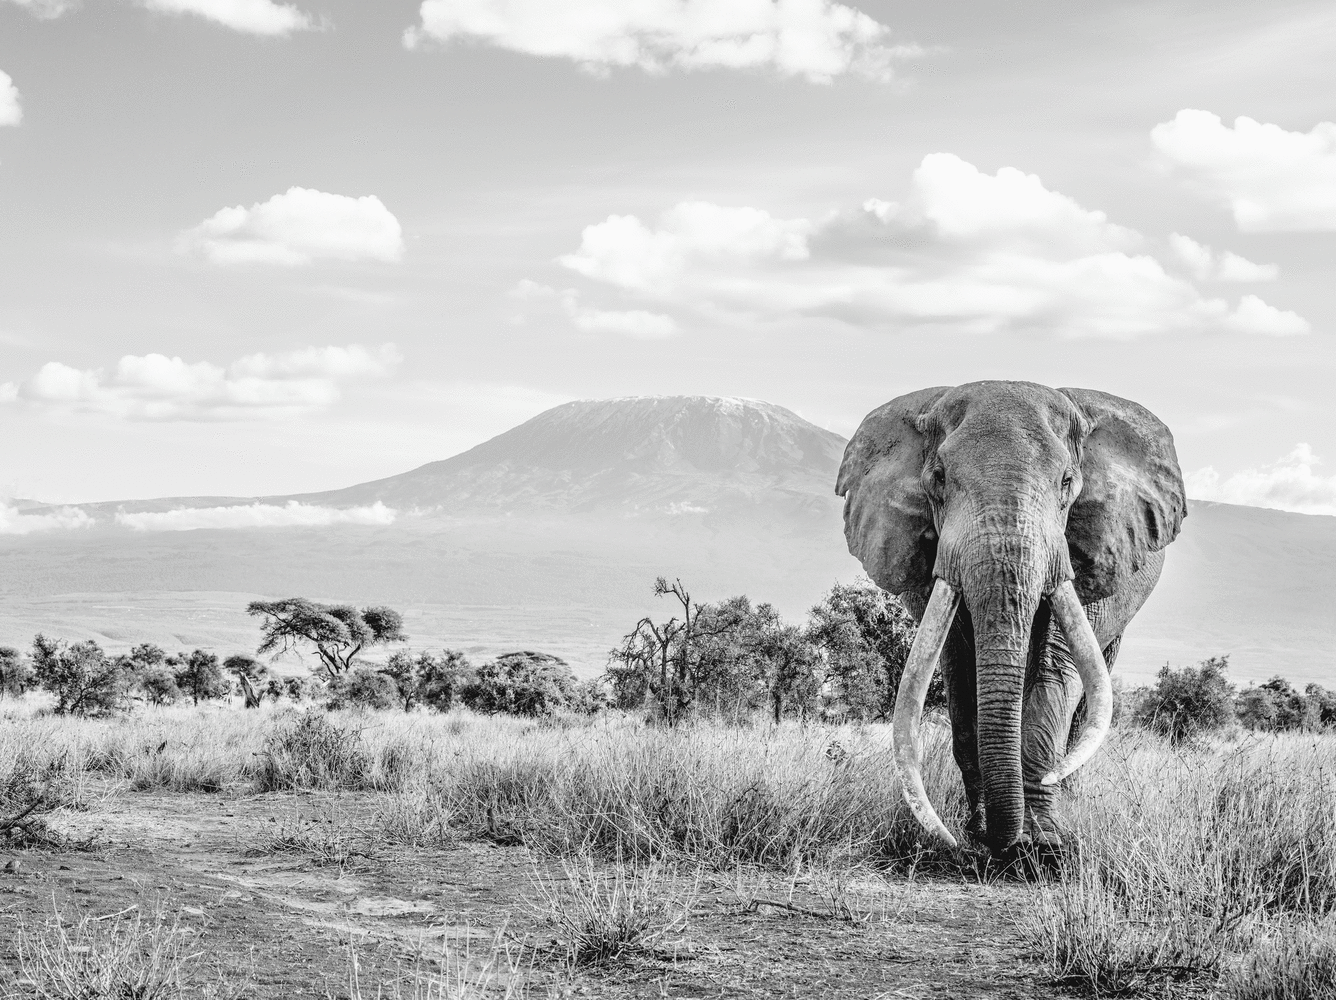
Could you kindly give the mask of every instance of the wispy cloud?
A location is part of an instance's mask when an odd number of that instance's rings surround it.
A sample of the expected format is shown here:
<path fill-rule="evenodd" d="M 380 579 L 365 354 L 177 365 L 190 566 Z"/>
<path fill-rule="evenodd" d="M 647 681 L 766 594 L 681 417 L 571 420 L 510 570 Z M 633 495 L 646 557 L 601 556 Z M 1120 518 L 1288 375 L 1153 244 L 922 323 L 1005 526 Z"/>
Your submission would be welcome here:
<path fill-rule="evenodd" d="M 600 76 L 617 67 L 635 67 L 650 73 L 705 69 L 766 70 L 823 84 L 849 73 L 875 80 L 890 80 L 894 60 L 922 55 L 923 49 L 913 44 L 892 44 L 890 28 L 854 8 L 827 0 L 666 0 L 566 0 L 558 5 L 544 0 L 425 0 L 420 7 L 421 24 L 405 32 L 404 44 L 411 49 L 428 40 L 476 42 L 532 56 L 567 59 Z"/>
<path fill-rule="evenodd" d="M 1274 264 L 1257 264 L 1231 252 L 1219 252 L 1188 237 L 1173 232 L 1169 237 L 1170 246 L 1179 259 L 1198 280 L 1212 280 L 1230 282 L 1255 282 L 1274 281 L 1279 275 L 1279 266 Z"/>
<path fill-rule="evenodd" d="M 25 535 L 33 533 L 88 528 L 94 524 L 94 519 L 78 508 L 69 507 L 36 514 L 23 512 L 16 507 L 0 502 L 0 535 Z"/>
<path fill-rule="evenodd" d="M 16 126 L 20 124 L 23 118 L 19 92 L 11 77 L 4 72 L 0 70 L 0 126 Z"/>
<path fill-rule="evenodd" d="M 318 259 L 369 260 L 394 263 L 401 259 L 404 248 L 401 226 L 396 218 L 376 196 L 351 197 L 294 187 L 250 208 L 239 206 L 222 209 L 178 238 L 179 251 L 198 254 L 217 264 L 249 264 L 306 265 Z"/>
<path fill-rule="evenodd" d="M 1240 230 L 1255 232 L 1336 230 L 1336 122 L 1320 122 L 1307 133 L 1293 132 L 1246 117 L 1238 117 L 1230 128 L 1217 115 L 1201 110 L 1184 109 L 1171 121 L 1159 124 L 1151 132 L 1152 141 L 1167 164 L 1202 194 L 1229 207 Z"/>
<path fill-rule="evenodd" d="M 1307 333 L 1308 321 L 1247 294 L 1234 303 L 1201 293 L 1192 282 L 1169 272 L 1140 235 L 1044 186 L 1038 177 L 1007 167 L 990 176 L 951 154 L 931 154 L 914 171 L 904 203 L 874 199 L 818 219 L 776 217 L 761 209 L 695 202 L 678 204 L 651 226 L 635 216 L 614 216 L 584 229 L 579 248 L 559 261 L 576 273 L 652 302 L 758 319 L 806 314 L 885 329 L 952 329 L 977 332 L 1033 330 L 1064 336 L 1117 338 L 1214 331 L 1278 336 Z M 1261 278 L 1262 267 L 1241 259 L 1210 257 L 1214 278 L 1236 277 L 1248 266 Z"/>
<path fill-rule="evenodd" d="M 117 524 L 140 531 L 183 531 L 205 529 L 235 529 L 269 527 L 321 527 L 339 525 L 358 525 L 381 526 L 393 524 L 398 512 L 378 501 L 369 506 L 341 509 L 290 501 L 283 505 L 259 503 L 207 508 L 182 509 L 160 512 L 117 513 L 114 518 Z"/>
<path fill-rule="evenodd" d="M 12 3 L 27 10 L 35 16 L 41 19 L 54 19 L 77 6 L 76 0 L 8 0 Z"/>
<path fill-rule="evenodd" d="M 663 339 L 677 334 L 677 325 L 670 316 L 643 310 L 610 310 L 587 306 L 581 302 L 578 291 L 571 289 L 560 290 L 525 279 L 511 291 L 514 298 L 555 302 L 574 326 L 583 332 L 594 334 L 610 334 L 645 340 Z"/>
<path fill-rule="evenodd" d="M 295 31 L 311 29 L 315 26 L 310 16 L 292 5 L 275 3 L 271 0 L 142 0 L 150 10 L 174 14 L 194 14 L 239 32 L 264 36 L 286 36 Z"/>
<path fill-rule="evenodd" d="M 1187 493 L 1193 498 L 1277 509 L 1308 514 L 1336 515 L 1336 475 L 1323 476 L 1315 470 L 1322 463 L 1307 443 L 1299 443 L 1290 453 L 1268 466 L 1240 471 L 1225 479 L 1212 467 L 1207 467 L 1186 476 Z"/>
<path fill-rule="evenodd" d="M 59 362 L 49 362 L 25 382 L 0 384 L 0 403 L 23 404 L 141 420 L 224 420 L 281 418 L 328 407 L 341 397 L 341 385 L 352 381 L 385 377 L 403 360 L 392 343 L 373 350 L 355 344 L 344 347 L 313 347 L 284 353 L 247 355 L 226 368 L 207 362 L 191 362 L 159 354 L 122 357 L 113 372 L 77 369 Z"/>

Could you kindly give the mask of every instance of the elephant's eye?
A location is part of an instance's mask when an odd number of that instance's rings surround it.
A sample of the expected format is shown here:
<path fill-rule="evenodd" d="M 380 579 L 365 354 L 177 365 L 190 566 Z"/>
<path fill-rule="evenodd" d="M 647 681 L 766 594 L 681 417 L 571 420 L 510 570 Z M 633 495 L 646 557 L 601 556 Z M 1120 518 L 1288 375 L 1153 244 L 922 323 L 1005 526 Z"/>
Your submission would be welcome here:
<path fill-rule="evenodd" d="M 1070 472 L 1065 472 L 1062 478 L 1061 489 L 1065 495 L 1069 495 L 1073 487 L 1074 481 L 1074 475 Z"/>
<path fill-rule="evenodd" d="M 944 489 L 946 480 L 946 476 L 944 468 L 940 466 L 936 466 L 931 470 L 930 477 L 931 488 L 939 496 Z"/>

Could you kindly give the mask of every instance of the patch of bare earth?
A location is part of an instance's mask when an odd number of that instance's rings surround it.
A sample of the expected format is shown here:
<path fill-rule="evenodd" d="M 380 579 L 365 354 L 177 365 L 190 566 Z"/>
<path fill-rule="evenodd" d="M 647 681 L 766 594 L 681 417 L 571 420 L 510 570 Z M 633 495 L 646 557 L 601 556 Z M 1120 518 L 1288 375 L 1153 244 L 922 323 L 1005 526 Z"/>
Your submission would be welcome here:
<path fill-rule="evenodd" d="M 242 988 L 241 997 L 348 997 L 351 946 L 357 957 L 361 994 L 368 997 L 448 953 L 459 963 L 482 965 L 500 948 L 508 955 L 484 995 L 599 997 L 1029 998 L 1054 995 L 1020 941 L 1014 918 L 1031 889 L 1017 884 L 978 885 L 934 880 L 886 881 L 871 878 L 835 885 L 746 871 L 733 876 L 685 870 L 666 876 L 660 891 L 692 902 L 685 928 L 645 949 L 594 965 L 570 966 L 561 929 L 545 917 L 535 879 L 559 885 L 566 876 L 560 863 L 527 851 L 464 838 L 444 849 L 420 849 L 385 843 L 370 829 L 377 802 L 374 794 L 275 794 L 243 796 L 124 792 L 109 795 L 89 811 L 63 814 L 54 825 L 71 837 L 93 838 L 88 850 L 32 848 L 2 853 L 0 864 L 17 859 L 17 871 L 0 871 L 0 967 L 15 969 L 18 927 L 41 928 L 59 912 L 67 921 L 82 913 L 101 915 L 162 905 L 202 934 L 205 956 L 196 972 L 202 981 Z"/>

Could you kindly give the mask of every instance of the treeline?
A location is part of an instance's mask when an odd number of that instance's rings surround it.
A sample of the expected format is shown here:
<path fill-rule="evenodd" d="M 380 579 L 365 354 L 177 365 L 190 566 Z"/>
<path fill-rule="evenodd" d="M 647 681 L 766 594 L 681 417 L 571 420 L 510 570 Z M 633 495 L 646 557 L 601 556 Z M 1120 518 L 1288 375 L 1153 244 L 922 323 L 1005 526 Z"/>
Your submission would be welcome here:
<path fill-rule="evenodd" d="M 1281 675 L 1240 690 L 1227 678 L 1228 656 L 1209 658 L 1196 665 L 1175 669 L 1166 664 L 1158 673 L 1155 685 L 1135 689 L 1123 696 L 1123 713 L 1134 723 L 1164 735 L 1176 743 L 1235 726 L 1266 732 L 1336 730 L 1336 693 L 1316 683 L 1309 683 L 1301 693 Z"/>

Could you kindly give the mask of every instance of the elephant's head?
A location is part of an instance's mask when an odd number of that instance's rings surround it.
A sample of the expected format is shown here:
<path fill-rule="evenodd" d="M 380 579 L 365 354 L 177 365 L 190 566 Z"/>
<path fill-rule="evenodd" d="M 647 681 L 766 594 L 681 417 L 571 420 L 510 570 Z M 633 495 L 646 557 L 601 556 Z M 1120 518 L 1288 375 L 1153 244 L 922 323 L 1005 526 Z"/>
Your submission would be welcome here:
<path fill-rule="evenodd" d="M 950 839 L 922 792 L 917 732 L 923 694 L 960 600 L 972 618 L 977 676 L 977 735 L 989 844 L 1000 851 L 1020 839 L 1024 815 L 1021 755 L 1022 697 L 1033 622 L 1041 601 L 1047 601 L 1066 638 L 1085 683 L 1090 722 L 1073 750 L 1045 781 L 1054 782 L 1089 758 L 1107 730 L 1111 700 L 1104 660 L 1080 605 L 1117 593 L 1149 554 L 1172 542 L 1186 513 L 1183 487 L 1170 432 L 1156 417 L 1135 403 L 1094 390 L 1053 389 L 1029 383 L 983 382 L 927 389 L 896 398 L 867 416 L 846 449 L 835 491 L 845 498 L 845 533 L 850 550 L 882 589 L 929 599 L 896 708 L 896 751 L 907 798 L 921 822 Z"/>

